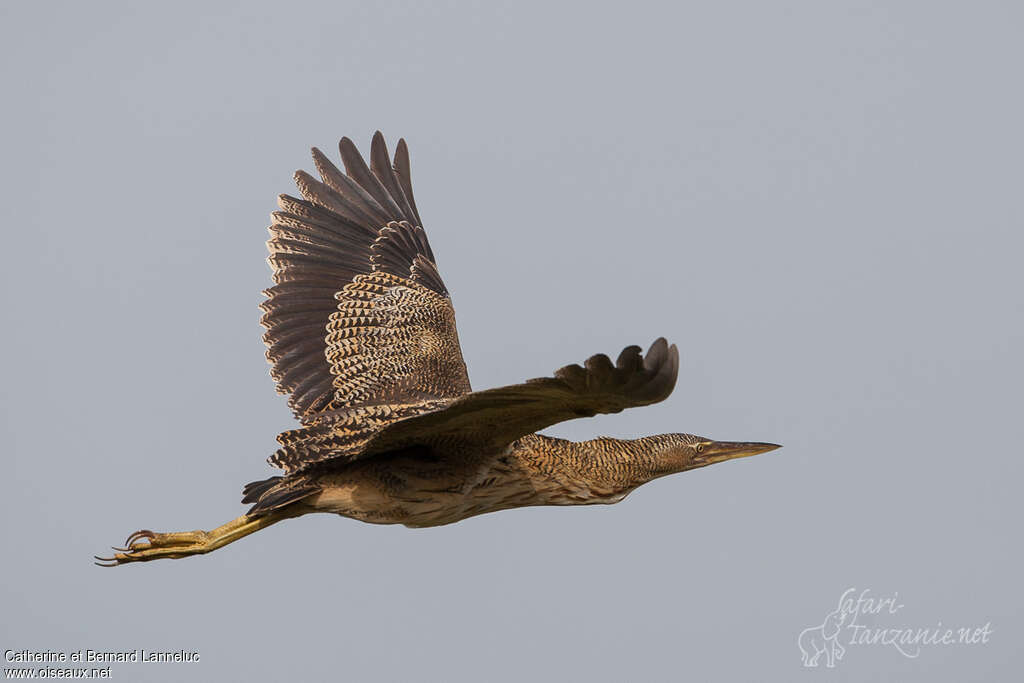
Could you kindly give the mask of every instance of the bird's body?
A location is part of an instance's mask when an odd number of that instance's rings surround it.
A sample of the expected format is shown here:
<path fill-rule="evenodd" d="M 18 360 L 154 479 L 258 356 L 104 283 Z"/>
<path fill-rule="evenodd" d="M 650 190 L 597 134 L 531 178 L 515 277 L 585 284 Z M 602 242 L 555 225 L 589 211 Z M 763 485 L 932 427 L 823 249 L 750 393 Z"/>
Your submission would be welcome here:
<path fill-rule="evenodd" d="M 604 438 L 585 442 L 575 442 L 534 434 L 516 440 L 506 448 L 486 454 L 468 452 L 462 457 L 447 457 L 428 452 L 404 451 L 355 462 L 345 467 L 309 473 L 321 490 L 297 504 L 312 511 L 331 512 L 366 522 L 421 527 L 444 525 L 489 512 L 534 505 L 608 504 L 618 502 L 638 485 L 654 477 L 661 470 L 668 474 L 672 467 L 659 459 L 674 442 L 674 434 L 631 441 Z"/>
<path fill-rule="evenodd" d="M 242 501 L 253 505 L 246 514 L 213 530 L 169 533 L 135 532 L 113 557 L 100 560 L 109 565 L 206 553 L 281 520 L 313 512 L 333 513 L 370 523 L 426 527 L 447 524 L 485 513 L 525 506 L 614 503 L 653 478 L 777 448 L 773 444 L 715 441 L 687 434 L 667 434 L 626 441 L 607 438 L 575 443 L 535 433 L 561 421 L 655 403 L 667 397 L 675 385 L 678 363 L 677 349 L 659 338 L 643 356 L 639 347 L 626 347 L 614 363 L 603 355 L 521 384 L 473 393 L 459 345 L 453 308 L 421 224 L 412 193 L 407 149 L 400 140 L 392 167 L 381 134 L 374 135 L 369 167 L 346 137 L 340 145 L 345 175 L 314 148 L 321 182 L 300 171 L 295 176 L 304 199 L 282 195 L 270 229 L 269 259 L 275 282 L 262 306 L 271 373 L 303 426 L 278 435 L 280 447 L 268 460 L 285 474 L 246 485 Z"/>
<path fill-rule="evenodd" d="M 459 459 L 438 457 L 428 453 L 404 452 L 359 462 L 341 470 L 328 473 L 321 478 L 322 490 L 304 502 L 311 507 L 372 523 L 389 524 L 399 523 L 411 527 L 426 527 L 447 524 L 483 513 L 541 503 L 549 499 L 548 492 L 554 488 L 555 477 L 546 477 L 536 463 L 543 455 L 531 441 L 540 437 L 524 437 L 503 451 L 482 456 L 475 453 Z"/>

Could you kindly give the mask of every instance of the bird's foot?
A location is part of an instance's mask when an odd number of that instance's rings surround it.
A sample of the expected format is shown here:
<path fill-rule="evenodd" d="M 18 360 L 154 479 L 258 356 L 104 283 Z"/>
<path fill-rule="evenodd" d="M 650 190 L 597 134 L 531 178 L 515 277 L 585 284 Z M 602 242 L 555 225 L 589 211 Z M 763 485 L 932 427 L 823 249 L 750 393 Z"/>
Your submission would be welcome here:
<path fill-rule="evenodd" d="M 113 547 L 115 554 L 110 557 L 95 556 L 97 566 L 116 566 L 121 564 L 165 558 L 174 559 L 207 552 L 210 545 L 210 533 L 200 530 L 184 532 L 156 533 L 149 530 L 139 530 L 130 535 L 125 542 L 124 547 Z"/>
<path fill-rule="evenodd" d="M 96 564 L 103 566 L 116 566 L 133 562 L 141 562 L 159 559 L 174 559 L 208 553 L 279 521 L 303 514 L 306 510 L 292 507 L 274 511 L 257 517 L 241 516 L 209 531 L 200 530 L 183 532 L 157 533 L 147 530 L 141 530 L 129 535 L 124 547 L 114 547 L 115 554 L 110 557 L 96 557 Z"/>

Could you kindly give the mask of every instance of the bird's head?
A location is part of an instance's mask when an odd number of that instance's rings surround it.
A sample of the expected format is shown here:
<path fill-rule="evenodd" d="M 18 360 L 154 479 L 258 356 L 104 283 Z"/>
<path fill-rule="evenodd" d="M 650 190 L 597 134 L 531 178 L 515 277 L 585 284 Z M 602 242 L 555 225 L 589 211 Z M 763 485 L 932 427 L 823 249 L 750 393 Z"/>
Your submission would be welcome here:
<path fill-rule="evenodd" d="M 692 469 L 730 460 L 747 457 L 771 451 L 781 447 L 777 444 L 761 442 L 746 442 L 716 441 L 708 439 L 701 439 L 689 447 L 689 461 L 685 469 Z"/>
<path fill-rule="evenodd" d="M 656 449 L 657 476 L 690 470 L 729 460 L 747 457 L 771 451 L 782 446 L 773 443 L 733 441 L 716 441 L 705 437 L 688 434 L 668 434 L 654 438 L 662 440 L 661 449 Z"/>

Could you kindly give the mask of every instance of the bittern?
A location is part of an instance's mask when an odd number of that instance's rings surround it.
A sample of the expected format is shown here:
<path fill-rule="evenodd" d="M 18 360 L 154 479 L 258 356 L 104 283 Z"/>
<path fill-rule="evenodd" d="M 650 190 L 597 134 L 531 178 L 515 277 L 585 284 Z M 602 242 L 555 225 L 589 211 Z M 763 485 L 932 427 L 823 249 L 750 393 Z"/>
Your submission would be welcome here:
<path fill-rule="evenodd" d="M 302 426 L 278 435 L 279 448 L 268 460 L 284 474 L 245 485 L 242 502 L 252 505 L 245 514 L 215 529 L 167 533 L 136 531 L 112 557 L 96 559 L 106 566 L 207 553 L 279 521 L 313 512 L 334 513 L 366 522 L 424 527 L 448 524 L 480 514 L 524 506 L 616 503 L 639 486 L 659 477 L 779 448 L 771 443 L 717 441 L 680 432 L 629 440 L 603 438 L 576 443 L 535 433 L 559 422 L 661 402 L 673 391 L 678 371 L 678 350 L 659 337 L 643 356 L 638 346 L 625 347 L 614 363 L 604 354 L 522 383 L 473 393 L 460 348 L 451 299 L 440 275 L 413 198 L 407 145 L 400 139 L 392 164 L 380 132 L 372 140 L 369 167 L 348 137 L 339 142 L 344 174 L 315 147 L 311 152 L 321 180 L 299 170 L 294 176 L 303 199 L 282 194 L 270 228 L 269 257 L 274 283 L 261 306 L 271 374 Z"/>

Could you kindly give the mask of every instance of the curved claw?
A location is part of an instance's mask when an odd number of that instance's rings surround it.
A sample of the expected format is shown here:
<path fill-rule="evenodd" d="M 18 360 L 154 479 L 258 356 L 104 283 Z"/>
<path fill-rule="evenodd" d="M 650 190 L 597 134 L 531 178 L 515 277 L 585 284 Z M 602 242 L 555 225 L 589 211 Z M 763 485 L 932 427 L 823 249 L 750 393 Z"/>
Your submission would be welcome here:
<path fill-rule="evenodd" d="M 106 567 L 110 567 L 117 566 L 118 562 L 115 558 L 110 558 L 98 556 L 94 556 L 95 562 L 94 562 L 97 566 Z"/>
<path fill-rule="evenodd" d="M 153 531 L 146 529 L 142 529 L 131 534 L 127 539 L 124 545 L 130 548 L 130 546 L 136 541 L 145 538 L 152 540 L 156 535 Z"/>

